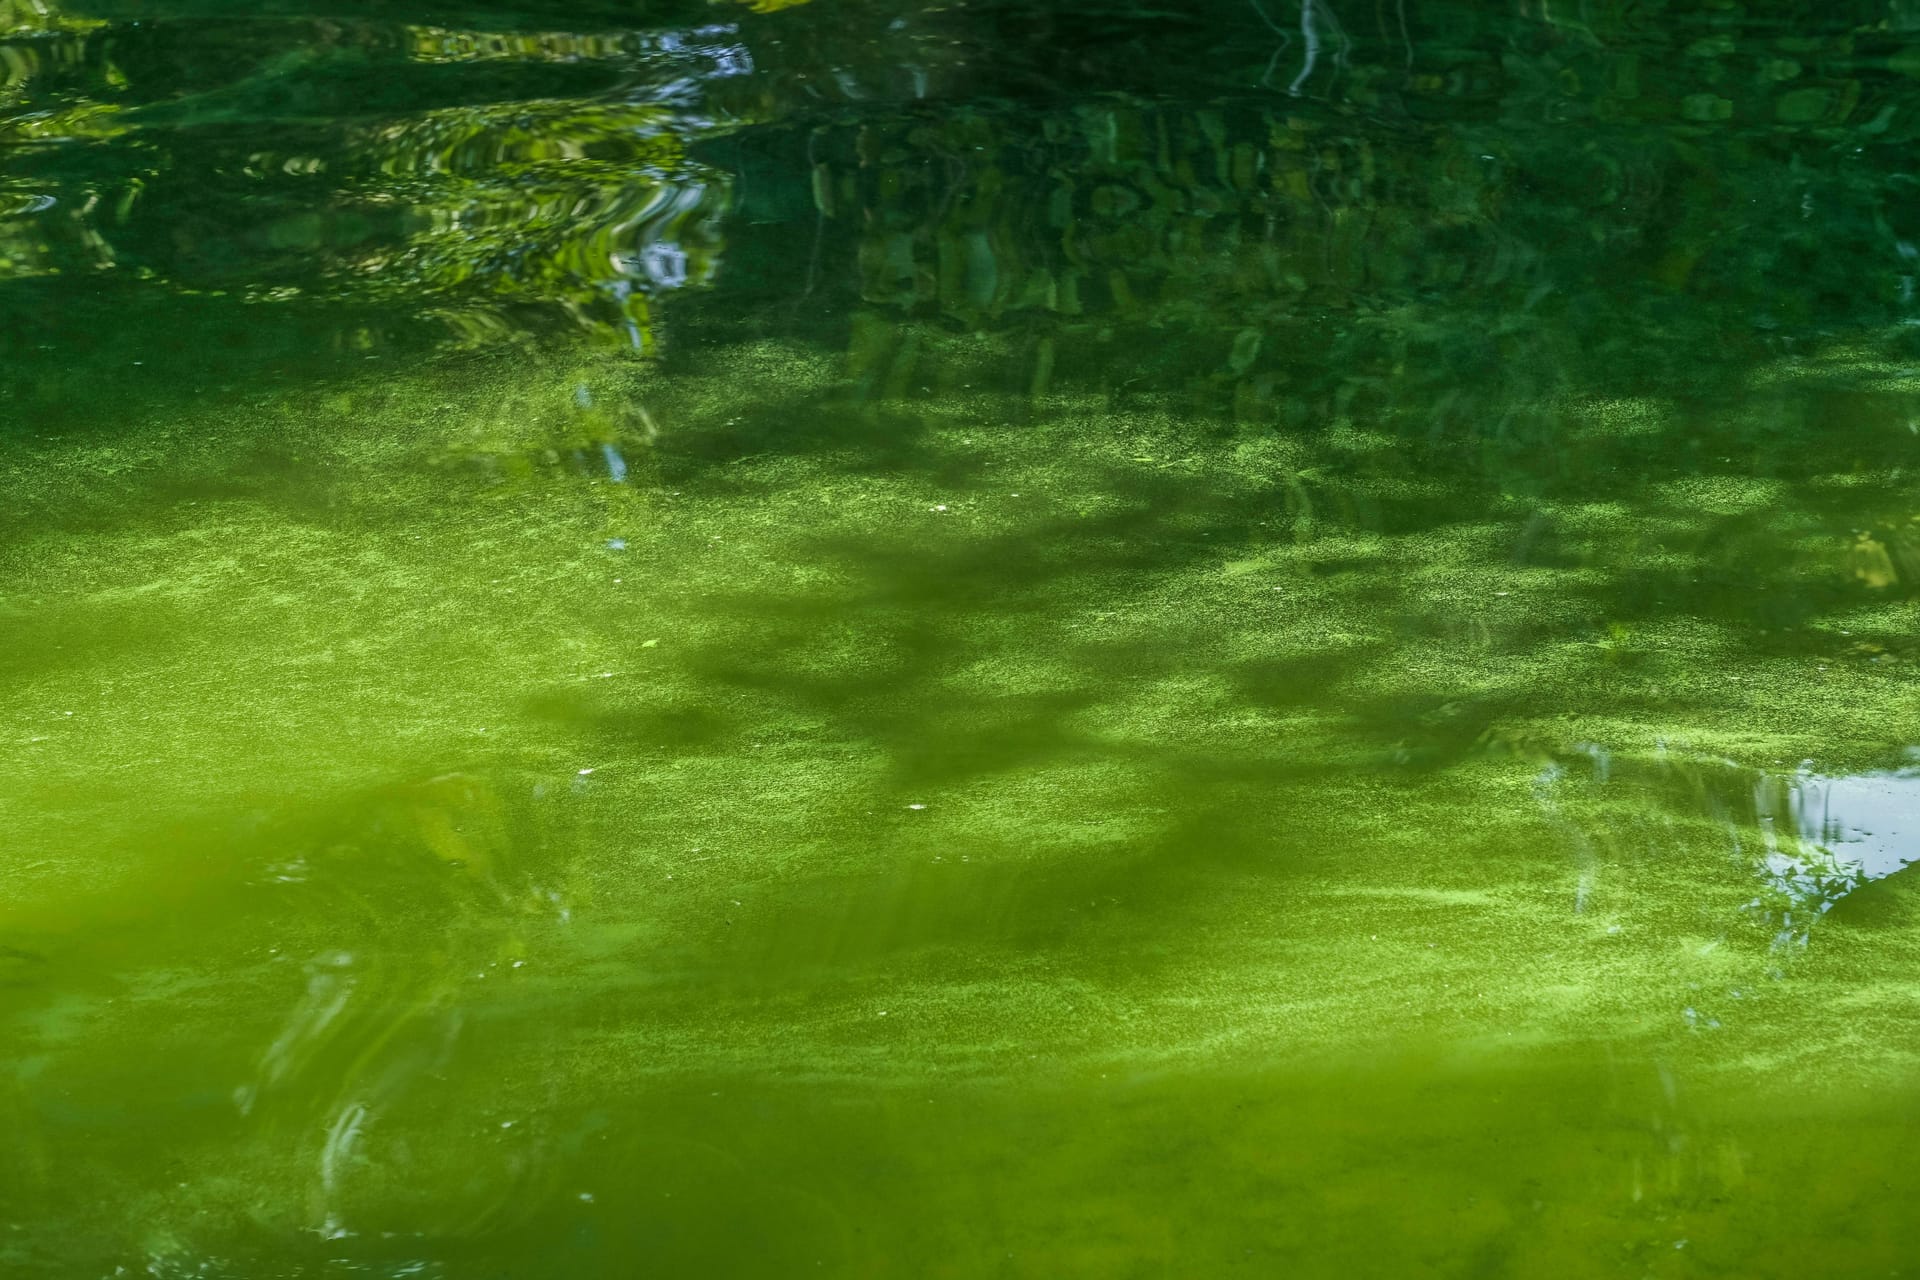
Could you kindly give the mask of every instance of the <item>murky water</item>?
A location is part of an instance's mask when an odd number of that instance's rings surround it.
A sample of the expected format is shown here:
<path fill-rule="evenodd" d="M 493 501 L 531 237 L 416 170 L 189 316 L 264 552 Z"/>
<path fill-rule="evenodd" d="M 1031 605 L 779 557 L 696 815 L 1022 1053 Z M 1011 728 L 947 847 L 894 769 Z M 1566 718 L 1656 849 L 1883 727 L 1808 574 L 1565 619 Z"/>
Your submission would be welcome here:
<path fill-rule="evenodd" d="M 697 4 L 0 0 L 0 1272 L 25 1276 L 1879 1276 L 1914 1271 L 1920 1078 L 1920 644 L 1920 219 L 1920 9 L 1906 3 L 1261 3 L 1163 8 L 831 1 Z"/>

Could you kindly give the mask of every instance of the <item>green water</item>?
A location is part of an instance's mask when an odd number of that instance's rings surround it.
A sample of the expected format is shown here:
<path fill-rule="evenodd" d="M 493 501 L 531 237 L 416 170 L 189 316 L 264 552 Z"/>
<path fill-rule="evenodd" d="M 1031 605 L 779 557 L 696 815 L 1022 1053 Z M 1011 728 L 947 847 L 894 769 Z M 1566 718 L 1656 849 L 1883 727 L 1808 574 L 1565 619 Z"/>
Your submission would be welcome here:
<path fill-rule="evenodd" d="M 607 0 L 0 0 L 0 1275 L 30 1277 L 1886 1276 L 1920 1271 L 1920 750 L 1920 7 L 1905 0 L 1268 1 L 1168 7 L 865 0 L 644 6 Z"/>

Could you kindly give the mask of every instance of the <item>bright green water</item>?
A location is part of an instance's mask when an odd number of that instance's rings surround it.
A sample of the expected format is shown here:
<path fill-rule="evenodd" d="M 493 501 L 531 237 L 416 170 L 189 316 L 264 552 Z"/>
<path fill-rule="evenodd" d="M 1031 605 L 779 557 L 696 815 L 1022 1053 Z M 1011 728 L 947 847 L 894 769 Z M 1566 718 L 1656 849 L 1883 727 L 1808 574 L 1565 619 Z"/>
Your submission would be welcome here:
<path fill-rule="evenodd" d="M 1541 4 L 1268 0 L 1175 9 L 839 0 L 784 6 L 399 0 L 0 0 L 0 1274 L 39 1277 L 1885 1276 L 1920 1269 L 1920 871 L 1920 646 L 1919 7 L 1902 0 Z"/>

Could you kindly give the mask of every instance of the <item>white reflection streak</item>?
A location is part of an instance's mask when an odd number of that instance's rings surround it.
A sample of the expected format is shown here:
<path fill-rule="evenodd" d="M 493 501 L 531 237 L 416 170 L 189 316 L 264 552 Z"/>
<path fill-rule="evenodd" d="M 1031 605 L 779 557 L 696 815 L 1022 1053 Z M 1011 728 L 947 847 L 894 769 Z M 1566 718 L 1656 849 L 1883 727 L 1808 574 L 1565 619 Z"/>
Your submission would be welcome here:
<path fill-rule="evenodd" d="M 343 1011 L 355 991 L 356 982 L 349 970 L 353 956 L 340 951 L 319 957 L 310 968 L 307 995 L 277 1039 L 263 1055 L 258 1082 L 238 1089 L 235 1100 L 242 1115 L 248 1115 L 260 1093 L 293 1075 Z"/>
<path fill-rule="evenodd" d="M 1249 0 L 1250 5 L 1265 24 L 1281 37 L 1281 43 L 1271 56 L 1259 83 L 1263 87 L 1270 83 L 1277 62 L 1291 44 L 1291 36 L 1271 18 L 1257 0 Z"/>
<path fill-rule="evenodd" d="M 343 1108 L 330 1128 L 326 1143 L 321 1154 L 320 1167 L 322 1186 L 330 1201 L 337 1190 L 342 1165 L 349 1156 L 366 1118 L 367 1110 L 364 1104 L 356 1102 Z"/>
<path fill-rule="evenodd" d="M 342 1224 L 333 1211 L 342 1167 L 350 1157 L 367 1115 L 367 1107 L 357 1102 L 344 1107 L 330 1127 L 327 1140 L 321 1154 L 320 1169 L 324 1214 L 318 1233 L 325 1239 L 338 1239 L 351 1234 Z"/>
<path fill-rule="evenodd" d="M 1301 70 L 1289 86 L 1288 91 L 1291 96 L 1300 96 L 1305 84 L 1315 70 L 1320 50 L 1320 41 L 1316 20 L 1317 6 L 1314 0 L 1301 0 L 1301 17 L 1300 24 L 1304 45 L 1304 58 Z"/>
<path fill-rule="evenodd" d="M 1348 64 L 1351 42 L 1331 5 L 1323 5 L 1317 0 L 1302 0 L 1300 25 L 1304 43 L 1304 62 L 1301 70 L 1287 90 L 1291 96 L 1300 96 L 1306 83 L 1315 70 L 1321 48 L 1320 28 L 1323 24 L 1338 42 L 1335 60 L 1337 69 L 1344 69 Z"/>

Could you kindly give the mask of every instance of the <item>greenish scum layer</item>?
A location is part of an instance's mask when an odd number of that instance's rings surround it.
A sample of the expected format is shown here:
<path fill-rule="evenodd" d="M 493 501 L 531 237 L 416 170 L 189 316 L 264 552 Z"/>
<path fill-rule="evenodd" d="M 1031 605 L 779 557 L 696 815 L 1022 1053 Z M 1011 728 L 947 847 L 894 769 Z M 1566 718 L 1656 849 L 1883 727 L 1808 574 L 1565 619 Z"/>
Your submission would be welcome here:
<path fill-rule="evenodd" d="M 542 371 L 484 361 L 207 406 L 12 462 L 0 812 L 10 843 L 0 923 L 8 1253 L 19 1268 L 136 1259 L 157 1275 L 329 1274 L 328 1266 L 421 1266 L 612 1275 L 637 1256 L 672 1274 L 1140 1274 L 1396 1267 L 1439 1274 L 1683 1274 L 1695 1257 L 1743 1274 L 1791 1274 L 1900 1258 L 1920 923 L 1888 879 L 1879 913 L 1821 919 L 1822 894 L 1767 874 L 1769 849 L 1819 861 L 1753 799 L 1812 755 L 1828 774 L 1901 768 L 1888 726 L 1912 721 L 1911 600 L 1872 584 L 1877 562 L 1840 512 L 1894 496 L 1841 451 L 1773 479 L 1654 474 L 1634 491 L 1539 498 L 1413 467 L 1391 436 L 1347 420 L 1292 437 L 1062 396 L 1031 403 L 964 391 L 907 406 L 850 395 L 832 362 L 766 345 L 671 382 L 619 360 Z M 1760 379 L 1746 404 L 1568 403 L 1555 412 L 1568 449 L 1622 456 L 1675 416 L 1786 412 Z M 1858 398 L 1859 432 L 1904 433 L 1894 387 Z"/>

